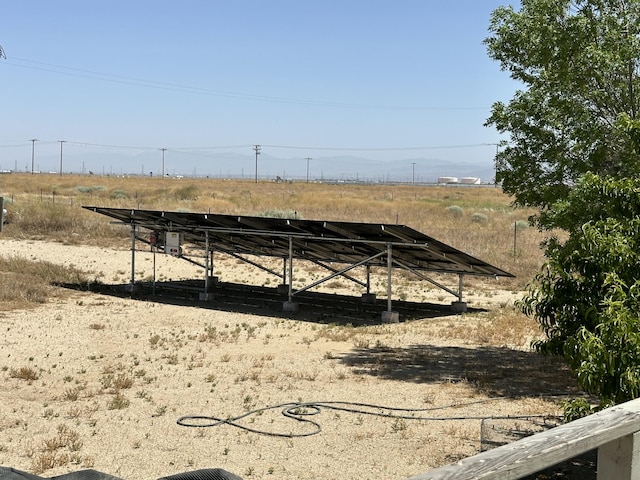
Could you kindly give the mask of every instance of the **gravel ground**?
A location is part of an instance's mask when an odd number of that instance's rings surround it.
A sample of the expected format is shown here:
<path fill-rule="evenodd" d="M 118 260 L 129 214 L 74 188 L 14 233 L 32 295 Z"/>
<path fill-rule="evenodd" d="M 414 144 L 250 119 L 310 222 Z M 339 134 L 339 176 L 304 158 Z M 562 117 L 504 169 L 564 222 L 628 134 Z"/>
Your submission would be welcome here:
<path fill-rule="evenodd" d="M 252 304 L 250 309 L 163 295 L 133 297 L 107 290 L 99 292 L 77 292 L 33 309 L 0 313 L 0 464 L 49 477 L 89 467 L 125 479 L 151 479 L 202 468 L 223 468 L 246 479 L 402 479 L 481 451 L 481 420 L 486 417 L 559 415 L 559 400 L 577 391 L 569 373 L 555 360 L 528 351 L 528 340 L 509 345 L 477 334 L 491 328 L 492 313 L 513 300 L 508 294 L 477 295 L 482 307 L 461 316 L 442 311 L 388 325 L 375 319 L 357 326 L 331 314 L 315 316 L 309 306 L 289 315 Z M 105 249 L 0 239 L 2 255 L 19 255 L 78 267 L 109 285 L 128 282 L 130 252 L 116 252 Z M 157 261 L 164 281 L 198 277 L 197 268 L 162 255 Z M 255 274 L 238 265 L 222 265 L 222 281 L 256 280 Z M 149 276 L 152 255 L 139 253 L 137 277 Z M 199 427 L 180 425 L 179 418 L 196 415 L 211 418 L 185 421 Z M 246 299 L 262 297 L 259 289 L 246 288 Z M 295 419 L 281 414 L 285 404 Z M 343 311 L 340 303 L 333 312 Z"/>

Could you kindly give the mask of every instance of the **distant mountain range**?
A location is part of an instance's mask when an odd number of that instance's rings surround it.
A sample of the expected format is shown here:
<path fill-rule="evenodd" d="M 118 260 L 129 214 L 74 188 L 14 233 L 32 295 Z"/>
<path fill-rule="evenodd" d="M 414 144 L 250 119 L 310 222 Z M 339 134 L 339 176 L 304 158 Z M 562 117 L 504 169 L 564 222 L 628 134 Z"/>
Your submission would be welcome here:
<path fill-rule="evenodd" d="M 257 174 L 259 179 L 276 179 L 302 181 L 321 181 L 431 183 L 437 182 L 439 177 L 479 178 L 482 183 L 492 183 L 494 179 L 494 166 L 486 161 L 447 162 L 442 160 L 419 157 L 386 161 L 374 160 L 356 156 L 319 156 L 308 160 L 304 158 L 283 158 L 261 153 L 258 157 Z M 229 178 L 242 178 L 253 179 L 256 174 L 256 159 L 254 155 L 234 152 L 199 152 L 166 150 L 163 174 L 171 176 Z M 75 150 L 63 156 L 63 171 L 69 173 L 80 173 L 102 175 L 163 175 L 162 155 L 159 151 L 146 151 L 133 155 L 111 152 L 90 151 L 79 153 Z M 37 161 L 36 171 L 59 173 L 59 156 L 40 155 Z M 31 165 L 23 160 L 22 165 L 16 162 L 12 165 L 0 164 L 2 170 L 30 171 Z"/>

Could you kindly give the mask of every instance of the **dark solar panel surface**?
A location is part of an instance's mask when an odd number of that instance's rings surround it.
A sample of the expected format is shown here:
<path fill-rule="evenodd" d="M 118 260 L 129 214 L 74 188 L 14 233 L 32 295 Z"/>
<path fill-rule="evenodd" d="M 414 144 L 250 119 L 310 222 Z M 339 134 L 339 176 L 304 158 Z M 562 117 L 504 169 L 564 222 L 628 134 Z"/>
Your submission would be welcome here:
<path fill-rule="evenodd" d="M 513 275 L 404 225 L 271 218 L 236 215 L 229 215 L 84 206 L 83 208 L 105 215 L 123 223 L 158 232 L 176 231 L 182 234 L 183 241 L 204 248 L 208 244 L 210 250 L 230 253 L 284 258 L 289 256 L 291 242 L 293 257 L 315 261 L 354 264 L 386 251 L 390 244 L 395 267 L 403 267 L 424 271 L 472 275 L 509 276 Z M 386 254 L 366 262 L 370 265 L 387 266 Z"/>

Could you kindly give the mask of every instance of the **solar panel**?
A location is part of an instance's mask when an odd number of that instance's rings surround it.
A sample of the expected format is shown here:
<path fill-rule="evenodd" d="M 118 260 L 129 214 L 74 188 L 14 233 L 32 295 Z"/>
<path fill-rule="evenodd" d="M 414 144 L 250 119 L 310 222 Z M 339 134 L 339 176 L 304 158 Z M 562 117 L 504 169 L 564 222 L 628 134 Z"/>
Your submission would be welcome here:
<path fill-rule="evenodd" d="M 86 206 L 82 207 L 124 223 L 155 232 L 179 232 L 184 242 L 214 251 L 235 254 L 285 258 L 290 257 L 317 262 L 334 262 L 348 264 L 363 262 L 371 266 L 387 266 L 387 259 L 381 254 L 392 249 L 394 268 L 406 268 L 411 270 L 468 275 L 513 277 L 513 275 L 407 226 L 391 224 L 273 218 L 239 215 L 230 215 Z"/>

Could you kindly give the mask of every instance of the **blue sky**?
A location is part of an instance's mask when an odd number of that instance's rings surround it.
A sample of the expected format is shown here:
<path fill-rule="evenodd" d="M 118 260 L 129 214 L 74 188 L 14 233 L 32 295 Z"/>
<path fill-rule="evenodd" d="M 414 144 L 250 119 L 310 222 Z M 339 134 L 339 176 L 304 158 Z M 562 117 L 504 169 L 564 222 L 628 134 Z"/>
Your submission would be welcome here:
<path fill-rule="evenodd" d="M 498 133 L 483 125 L 493 101 L 510 99 L 517 86 L 486 54 L 484 44 L 491 11 L 509 1 L 491 0 L 459 0 L 453 3 L 431 0 L 185 0 L 178 2 L 140 0 L 93 2 L 82 0 L 3 0 L 0 22 L 0 43 L 7 57 L 0 60 L 0 80 L 2 127 L 0 134 L 0 169 L 23 168 L 31 161 L 31 138 L 36 138 L 37 165 L 43 170 L 57 170 L 58 140 L 66 140 L 65 155 L 106 151 L 130 154 L 167 148 L 167 155 L 176 150 L 199 152 L 202 147 L 252 154 L 251 144 L 263 144 L 262 153 L 282 157 L 314 157 L 345 155 L 388 161 L 406 158 L 449 161 L 492 162 Z M 189 171 L 196 167 L 181 165 Z"/>

